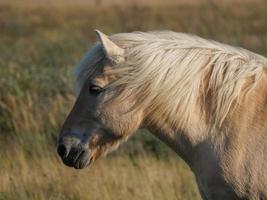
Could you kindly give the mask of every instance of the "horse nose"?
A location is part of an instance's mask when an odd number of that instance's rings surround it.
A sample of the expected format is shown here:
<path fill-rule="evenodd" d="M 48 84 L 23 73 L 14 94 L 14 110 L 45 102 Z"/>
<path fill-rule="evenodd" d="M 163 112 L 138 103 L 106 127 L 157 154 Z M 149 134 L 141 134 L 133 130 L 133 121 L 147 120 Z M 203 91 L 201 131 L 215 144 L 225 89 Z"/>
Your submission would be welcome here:
<path fill-rule="evenodd" d="M 63 144 L 59 144 L 57 150 L 57 151 L 61 158 L 65 158 L 67 156 L 68 152 L 67 151 L 67 147 Z"/>
<path fill-rule="evenodd" d="M 58 144 L 57 151 L 62 160 L 65 165 L 79 169 L 83 168 L 89 164 L 91 160 L 91 154 L 86 143 L 83 143 L 80 138 L 72 133 L 72 134 L 65 135 L 64 137 L 59 138 L 59 142 Z"/>
<path fill-rule="evenodd" d="M 60 138 L 59 141 L 57 149 L 57 152 L 62 159 L 66 158 L 69 154 L 72 148 L 74 148 L 78 147 L 81 142 L 79 138 L 71 136 L 65 136 L 67 137 Z"/>

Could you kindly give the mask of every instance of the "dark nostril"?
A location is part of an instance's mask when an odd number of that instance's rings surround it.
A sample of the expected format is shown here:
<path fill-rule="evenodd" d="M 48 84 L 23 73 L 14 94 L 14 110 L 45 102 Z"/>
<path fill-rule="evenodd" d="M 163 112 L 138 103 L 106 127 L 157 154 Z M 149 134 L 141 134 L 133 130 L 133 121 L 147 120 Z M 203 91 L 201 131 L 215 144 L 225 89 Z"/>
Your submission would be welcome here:
<path fill-rule="evenodd" d="M 58 153 L 61 157 L 62 158 L 66 157 L 67 155 L 66 156 L 67 152 L 67 149 L 64 144 L 59 144 L 61 145 L 58 145 L 57 151 Z"/>

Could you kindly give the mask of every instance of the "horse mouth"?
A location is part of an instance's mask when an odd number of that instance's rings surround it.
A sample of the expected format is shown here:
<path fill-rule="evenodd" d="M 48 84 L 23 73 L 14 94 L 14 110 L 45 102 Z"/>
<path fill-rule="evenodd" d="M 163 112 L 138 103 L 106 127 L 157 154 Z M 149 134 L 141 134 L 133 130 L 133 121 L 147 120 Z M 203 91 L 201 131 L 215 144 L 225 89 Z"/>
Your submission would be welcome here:
<path fill-rule="evenodd" d="M 74 167 L 76 169 L 82 169 L 88 166 L 92 161 L 93 160 L 90 152 L 87 150 L 82 149 L 73 147 L 67 154 L 66 152 L 62 153 L 65 150 L 61 148 L 64 148 L 59 145 L 58 149 L 58 153 L 60 156 L 64 164 L 70 167 Z"/>

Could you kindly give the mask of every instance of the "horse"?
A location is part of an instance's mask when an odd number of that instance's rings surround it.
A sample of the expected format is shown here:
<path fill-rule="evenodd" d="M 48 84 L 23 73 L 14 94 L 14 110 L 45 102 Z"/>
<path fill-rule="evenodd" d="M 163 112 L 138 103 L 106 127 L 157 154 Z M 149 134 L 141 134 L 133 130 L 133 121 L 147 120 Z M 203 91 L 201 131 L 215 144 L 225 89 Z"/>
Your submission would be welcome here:
<path fill-rule="evenodd" d="M 108 36 L 96 29 L 97 41 L 89 50 L 81 61 L 76 70 L 76 79 L 77 99 L 74 106 L 65 121 L 60 132 L 57 150 L 65 165 L 79 169 L 84 168 L 117 147 L 140 128 L 145 128 L 165 143 L 179 155 L 188 165 L 194 174 L 201 196 L 205 200 L 260 200 L 267 199 L 267 61 L 265 57 L 239 47 L 235 47 L 189 34 L 166 31 L 120 33 Z"/>

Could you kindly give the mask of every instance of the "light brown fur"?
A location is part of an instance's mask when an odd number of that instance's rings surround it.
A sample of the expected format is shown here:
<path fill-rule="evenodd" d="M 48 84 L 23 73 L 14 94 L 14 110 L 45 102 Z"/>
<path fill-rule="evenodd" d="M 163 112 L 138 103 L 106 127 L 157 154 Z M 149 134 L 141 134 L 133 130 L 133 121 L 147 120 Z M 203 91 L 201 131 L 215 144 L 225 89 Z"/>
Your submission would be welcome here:
<path fill-rule="evenodd" d="M 112 36 L 111 40 L 99 31 L 98 33 L 101 43 L 96 45 L 86 56 L 78 69 L 78 87 L 79 95 L 73 109 L 63 125 L 59 141 L 59 153 L 66 164 L 78 168 L 82 168 L 119 145 L 139 128 L 146 128 L 168 145 L 183 158 L 195 174 L 201 195 L 204 200 L 236 200 L 240 199 L 260 200 L 267 199 L 267 100 L 267 59 L 251 52 L 193 36 L 168 32 L 138 33 L 120 34 Z M 94 91 L 95 86 L 103 89 Z"/>

